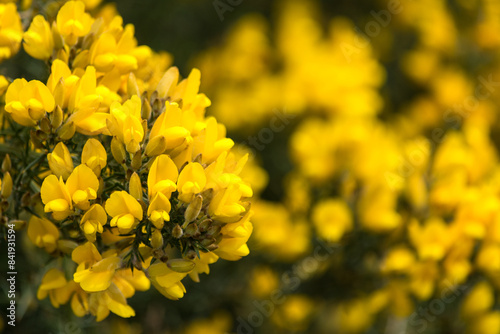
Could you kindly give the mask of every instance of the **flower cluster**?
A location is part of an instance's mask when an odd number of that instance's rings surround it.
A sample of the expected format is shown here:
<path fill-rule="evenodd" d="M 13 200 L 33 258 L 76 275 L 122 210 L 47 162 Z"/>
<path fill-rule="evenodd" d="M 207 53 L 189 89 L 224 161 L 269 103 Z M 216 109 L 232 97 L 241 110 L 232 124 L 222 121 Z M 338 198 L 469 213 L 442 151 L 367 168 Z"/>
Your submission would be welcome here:
<path fill-rule="evenodd" d="M 241 174 L 249 155 L 236 156 L 231 150 L 234 141 L 226 137 L 225 126 L 212 117 L 204 117 L 211 100 L 199 92 L 200 72 L 194 68 L 186 79 L 181 79 L 177 67 L 170 67 L 170 56 L 137 44 L 132 25 L 123 25 L 123 19 L 108 5 L 91 15 L 87 10 L 95 7 L 100 1 L 66 1 L 51 18 L 40 14 L 33 17 L 26 31 L 22 32 L 20 18 L 14 4 L 0 5 L 2 45 L 0 51 L 0 59 L 12 56 L 22 43 L 26 54 L 46 62 L 51 71 L 46 81 L 17 78 L 9 84 L 5 94 L 5 112 L 2 117 L 2 152 L 7 152 L 2 169 L 4 174 L 1 193 L 3 222 L 15 222 L 20 229 L 26 220 L 28 237 L 36 246 L 44 249 L 52 258 L 38 288 L 38 299 L 49 297 L 54 308 L 70 301 L 74 314 L 80 317 L 90 312 L 99 322 L 111 312 L 123 317 L 133 316 L 135 312 L 126 302 L 137 291 L 149 290 L 151 283 L 162 295 L 174 300 L 181 298 L 186 291 L 182 281 L 186 275 L 198 282 L 200 273 L 209 273 L 209 265 L 221 258 L 234 261 L 250 253 L 246 243 L 252 232 L 250 204 L 247 199 L 253 196 L 252 188 Z"/>

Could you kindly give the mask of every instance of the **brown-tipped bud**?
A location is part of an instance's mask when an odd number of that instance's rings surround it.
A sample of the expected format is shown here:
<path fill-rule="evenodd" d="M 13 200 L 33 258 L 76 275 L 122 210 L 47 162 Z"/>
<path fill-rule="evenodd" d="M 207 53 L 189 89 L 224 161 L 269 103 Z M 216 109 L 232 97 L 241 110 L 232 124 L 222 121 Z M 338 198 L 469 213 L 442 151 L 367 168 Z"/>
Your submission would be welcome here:
<path fill-rule="evenodd" d="M 157 114 L 161 113 L 161 112 L 165 106 L 164 102 L 163 102 L 159 99 L 155 99 L 152 104 L 152 111 Z"/>
<path fill-rule="evenodd" d="M 208 249 L 206 250 L 212 251 L 216 250 L 219 246 L 218 245 L 214 243 L 215 244 L 212 244 L 206 247 Z"/>
<path fill-rule="evenodd" d="M 193 223 L 191 223 L 186 227 L 184 232 L 184 236 L 189 237 L 196 237 L 200 235 L 197 224 Z"/>
<path fill-rule="evenodd" d="M 126 152 L 124 147 L 122 143 L 115 137 L 114 136 L 111 142 L 111 151 L 114 159 L 121 165 L 125 164 L 126 158 Z"/>
<path fill-rule="evenodd" d="M 7 211 L 9 207 L 9 203 L 5 200 L 2 200 L 0 203 L 0 210 L 1 212 L 5 212 Z"/>
<path fill-rule="evenodd" d="M 172 259 L 167 262 L 167 266 L 172 270 L 176 272 L 183 273 L 188 273 L 193 270 L 195 266 L 195 262 L 185 259 Z"/>
<path fill-rule="evenodd" d="M 188 206 L 186 209 L 184 216 L 185 217 L 185 221 L 184 225 L 186 225 L 191 222 L 195 220 L 198 216 L 201 210 L 202 206 L 203 199 L 201 195 L 197 195 L 193 200 Z"/>
<path fill-rule="evenodd" d="M 212 244 L 216 242 L 216 239 L 214 238 L 206 238 L 201 241 L 201 245 L 204 247 L 207 247 Z"/>
<path fill-rule="evenodd" d="M 58 137 L 62 140 L 67 140 L 71 139 L 74 135 L 76 130 L 76 127 L 74 123 L 72 122 L 67 123 L 65 124 L 61 127 L 59 129 L 57 132 Z"/>
<path fill-rule="evenodd" d="M 127 92 L 129 96 L 130 97 L 132 97 L 134 95 L 141 96 L 135 75 L 132 73 L 130 73 L 128 77 L 127 84 Z"/>
<path fill-rule="evenodd" d="M 139 270 L 142 270 L 143 268 L 141 260 L 136 257 L 138 256 L 133 255 L 132 258 L 132 264 L 134 267 L 135 268 Z"/>
<path fill-rule="evenodd" d="M 151 105 L 148 100 L 147 98 L 146 98 L 142 100 L 142 102 L 141 115 L 142 119 L 149 120 L 151 115 L 152 110 Z"/>
<path fill-rule="evenodd" d="M 221 230 L 221 226 L 219 225 L 214 225 L 209 228 L 206 234 L 206 236 L 211 237 L 215 237 L 219 234 Z"/>
<path fill-rule="evenodd" d="M 9 172 L 11 169 L 12 165 L 11 160 L 9 154 L 6 154 L 2 163 L 2 172 Z"/>
<path fill-rule="evenodd" d="M 152 253 L 153 257 L 157 259 L 161 259 L 160 260 L 166 256 L 165 252 L 161 249 L 154 249 Z M 162 262 L 164 262 L 163 260 Z"/>
<path fill-rule="evenodd" d="M 163 238 L 161 232 L 162 231 L 157 229 L 152 233 L 151 240 L 151 244 L 154 249 L 162 249 L 163 247 Z"/>
<path fill-rule="evenodd" d="M 51 125 L 48 117 L 45 117 L 41 119 L 39 125 L 41 130 L 46 134 L 50 134 L 51 132 Z"/>
<path fill-rule="evenodd" d="M 1 187 L 1 196 L 5 199 L 7 199 L 10 195 L 12 193 L 13 183 L 12 178 L 9 172 L 6 172 L 4 175 Z"/>
<path fill-rule="evenodd" d="M 143 191 L 140 178 L 138 174 L 134 172 L 131 176 L 130 178 L 129 185 L 129 192 L 134 198 L 138 200 L 142 199 L 142 195 Z"/>
<path fill-rule="evenodd" d="M 204 219 L 199 225 L 199 229 L 202 233 L 207 231 L 212 225 L 213 221 L 210 219 Z"/>
<path fill-rule="evenodd" d="M 143 151 L 139 150 L 133 154 L 131 161 L 131 167 L 135 170 L 139 170 L 142 166 L 142 152 Z"/>
<path fill-rule="evenodd" d="M 189 259 L 190 260 L 195 260 L 193 259 L 197 258 L 197 254 L 196 251 L 192 250 L 189 250 L 186 255 L 185 258 Z"/>
<path fill-rule="evenodd" d="M 146 148 L 145 152 L 146 156 L 150 157 L 155 156 L 162 154 L 165 150 L 167 145 L 166 138 L 163 136 L 157 136 L 150 140 Z"/>
<path fill-rule="evenodd" d="M 61 240 L 57 240 L 57 248 L 62 252 L 66 254 L 71 254 L 76 247 L 78 247 L 78 243 L 75 242 L 75 241 L 63 239 L 59 239 Z"/>
<path fill-rule="evenodd" d="M 50 115 L 50 119 L 52 128 L 55 129 L 60 128 L 58 127 L 62 125 L 64 115 L 62 110 L 60 106 L 58 104 L 55 109 Z"/>
<path fill-rule="evenodd" d="M 25 192 L 21 198 L 21 206 L 26 207 L 30 206 L 32 202 L 31 194 L 29 192 Z"/>
<path fill-rule="evenodd" d="M 176 224 L 172 230 L 172 235 L 173 237 L 178 239 L 182 237 L 184 233 L 182 229 L 179 224 Z"/>
<path fill-rule="evenodd" d="M 40 130 L 36 130 L 35 134 L 38 139 L 42 142 L 46 140 L 48 137 L 47 133 L 43 132 L 45 131 Z"/>

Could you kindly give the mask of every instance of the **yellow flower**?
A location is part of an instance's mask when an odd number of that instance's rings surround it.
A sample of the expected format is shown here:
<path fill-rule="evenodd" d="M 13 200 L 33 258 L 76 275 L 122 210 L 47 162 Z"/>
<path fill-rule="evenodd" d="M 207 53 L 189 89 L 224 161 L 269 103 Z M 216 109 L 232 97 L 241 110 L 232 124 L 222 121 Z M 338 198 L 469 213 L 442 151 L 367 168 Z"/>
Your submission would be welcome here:
<path fill-rule="evenodd" d="M 415 219 L 409 225 L 409 236 L 412 243 L 416 248 L 420 259 L 427 259 L 440 260 L 445 256 L 446 252 L 452 244 L 453 240 L 453 232 L 440 218 L 431 218 L 425 222 L 424 226 L 421 226 Z"/>
<path fill-rule="evenodd" d="M 86 165 L 93 170 L 96 176 L 100 176 L 101 170 L 106 166 L 107 162 L 107 156 L 106 151 L 101 142 L 92 138 L 87 140 L 87 141 L 83 148 L 82 153 L 81 162 Z"/>
<path fill-rule="evenodd" d="M 209 207 L 209 211 L 210 215 L 215 217 L 219 220 L 227 222 L 231 222 L 232 221 L 245 211 L 245 208 L 239 203 L 243 193 L 238 184 L 231 184 L 228 188 L 222 189 L 217 192 L 210 203 Z"/>
<path fill-rule="evenodd" d="M 135 316 L 135 311 L 127 303 L 126 299 L 123 294 L 117 286 L 113 283 L 104 291 L 99 292 L 90 294 L 89 299 L 89 309 L 91 313 L 96 317 L 96 321 L 101 321 L 108 316 L 110 311 L 124 318 Z"/>
<path fill-rule="evenodd" d="M 162 193 L 158 192 L 151 201 L 149 205 L 147 213 L 149 218 L 156 228 L 160 229 L 163 228 L 165 221 L 169 221 L 170 219 L 169 213 L 171 209 L 171 204 L 169 198 Z"/>
<path fill-rule="evenodd" d="M 25 126 L 34 126 L 39 120 L 45 116 L 46 112 L 52 112 L 55 106 L 54 98 L 49 90 L 42 82 L 35 80 L 28 82 L 24 79 L 17 79 L 7 88 L 5 110 L 10 113 L 13 119 L 18 123 Z"/>
<path fill-rule="evenodd" d="M 28 226 L 28 236 L 33 243 L 38 247 L 43 248 L 49 253 L 54 252 L 57 248 L 57 242 L 60 236 L 59 230 L 53 223 L 48 220 L 44 218 L 39 218 L 33 215 L 30 219 Z"/>
<path fill-rule="evenodd" d="M 95 42 L 92 45 L 89 52 L 90 58 L 90 63 L 95 66 L 98 71 L 103 72 L 110 72 L 115 69 L 121 74 L 128 73 L 137 69 L 138 68 L 138 64 L 137 60 L 131 53 L 136 46 L 136 42 L 134 36 L 134 29 L 132 25 L 127 25 L 118 40 L 116 39 L 114 34 L 110 32 L 105 32 L 99 36 Z"/>
<path fill-rule="evenodd" d="M 153 199 L 157 193 L 161 193 L 168 198 L 170 198 L 172 192 L 176 190 L 176 184 L 178 177 L 178 171 L 177 167 L 172 160 L 168 155 L 161 155 L 156 157 L 149 171 L 148 176 L 147 182 L 148 188 L 148 198 Z"/>
<path fill-rule="evenodd" d="M 182 170 L 179 176 L 177 183 L 179 194 L 179 199 L 187 203 L 191 202 L 194 199 L 195 195 L 203 191 L 206 184 L 206 178 L 205 171 L 202 165 L 196 162 L 194 163 L 188 163 Z"/>
<path fill-rule="evenodd" d="M 144 129 L 142 125 L 141 110 L 141 101 L 138 96 L 134 95 L 122 105 L 115 101 L 110 108 L 110 115 L 107 122 L 107 127 L 110 133 L 118 138 L 125 145 L 128 152 L 132 154 L 136 153 L 140 148 L 140 143 L 142 142 L 144 135 Z"/>
<path fill-rule="evenodd" d="M 0 22 L 2 22 L 0 29 L 0 61 L 4 60 L 11 57 L 18 52 L 22 38 L 23 32 L 20 17 L 15 4 L 11 3 L 6 4 L 0 4 Z"/>
<path fill-rule="evenodd" d="M 58 269 L 53 268 L 48 270 L 45 274 L 39 287 L 37 293 L 37 298 L 40 300 L 44 300 L 48 295 L 53 306 L 57 308 L 61 305 L 65 304 L 68 302 L 72 292 L 72 285 L 68 283 L 62 271 Z"/>
<path fill-rule="evenodd" d="M 121 265 L 121 259 L 115 255 L 104 258 L 100 255 L 97 249 L 93 243 L 88 242 L 74 249 L 72 253 L 72 260 L 78 264 L 78 266 L 74 274 L 74 281 L 81 284 L 80 285 L 82 289 L 87 292 L 96 292 L 106 290 L 110 285 L 116 270 Z"/>
<path fill-rule="evenodd" d="M 62 177 L 65 181 L 69 176 L 74 168 L 72 158 L 68 149 L 64 143 L 60 142 L 55 146 L 53 151 L 47 155 L 47 159 L 51 170 L 54 175 L 58 177 Z"/>
<path fill-rule="evenodd" d="M 211 252 L 200 252 L 200 258 L 196 258 L 192 261 L 196 264 L 195 265 L 194 269 L 189 273 L 190 278 L 195 282 L 199 282 L 199 274 L 202 273 L 209 274 L 210 270 L 209 268 L 209 264 L 212 264 L 216 262 L 219 258 L 215 253 Z"/>
<path fill-rule="evenodd" d="M 148 268 L 148 271 L 151 282 L 159 292 L 163 294 L 166 297 L 173 300 L 177 300 L 183 296 L 186 291 L 184 286 L 180 281 L 189 273 L 180 273 L 172 270 L 164 263 L 155 263 Z"/>
<path fill-rule="evenodd" d="M 485 313 L 494 305 L 494 292 L 492 287 L 489 283 L 485 281 L 481 281 L 475 285 L 467 295 L 464 300 L 461 306 L 460 312 L 463 318 L 473 318 L 478 315 Z"/>
<path fill-rule="evenodd" d="M 146 154 L 151 156 L 158 155 L 170 150 L 177 149 L 183 145 L 188 144 L 192 141 L 191 134 L 187 127 L 192 124 L 188 124 L 194 116 L 192 113 L 184 113 L 176 103 L 167 103 L 163 112 L 156 120 L 151 130 L 148 144 L 146 147 Z"/>
<path fill-rule="evenodd" d="M 97 191 L 99 187 L 99 182 L 92 170 L 85 165 L 80 165 L 73 170 L 65 184 L 61 176 L 59 179 L 54 175 L 50 175 L 44 179 L 41 188 L 41 195 L 42 201 L 45 205 L 44 212 L 52 212 L 54 219 L 59 220 L 65 219 L 73 210 L 73 204 L 82 210 L 87 210 L 90 206 L 89 200 L 97 198 Z"/>
<path fill-rule="evenodd" d="M 106 212 L 112 217 L 110 224 L 111 227 L 117 226 L 121 234 L 125 234 L 131 231 L 143 217 L 143 211 L 141 206 L 137 200 L 125 191 L 115 191 L 110 196 L 105 205 Z"/>
<path fill-rule="evenodd" d="M 106 212 L 102 206 L 98 204 L 93 204 L 89 209 L 83 216 L 80 223 L 80 226 L 86 237 L 88 241 L 94 242 L 96 239 L 96 232 L 101 233 L 103 232 L 103 227 L 107 222 L 107 216 Z"/>
<path fill-rule="evenodd" d="M 239 260 L 241 257 L 249 254 L 249 250 L 246 244 L 253 230 L 253 226 L 249 220 L 253 214 L 253 210 L 248 210 L 244 216 L 242 217 L 240 221 L 234 223 L 230 223 L 224 226 L 221 231 L 223 238 L 218 245 L 218 248 L 213 252 L 222 258 L 227 260 L 234 261 Z"/>
<path fill-rule="evenodd" d="M 83 2 L 79 1 L 68 1 L 62 6 L 57 15 L 56 21 L 59 32 L 69 46 L 74 46 L 77 42 L 78 38 L 83 36 L 89 33 L 93 20 L 89 14 L 85 13 L 85 6 Z"/>
<path fill-rule="evenodd" d="M 54 50 L 54 43 L 51 29 L 49 24 L 42 15 L 36 15 L 33 19 L 28 30 L 24 33 L 23 37 L 24 41 L 23 46 L 26 52 L 34 58 L 44 60 L 48 60 L 51 56 Z"/>
<path fill-rule="evenodd" d="M 327 241 L 336 242 L 340 240 L 345 233 L 352 229 L 352 220 L 349 208 L 344 201 L 331 198 L 320 201 L 314 208 L 312 215 L 312 219 L 319 237 Z"/>
<path fill-rule="evenodd" d="M 47 82 L 47 86 L 53 95 L 55 100 L 55 103 L 64 109 L 68 107 L 69 100 L 78 83 L 80 79 L 78 76 L 73 74 L 66 63 L 58 59 L 55 59 L 51 67 L 51 72 Z"/>

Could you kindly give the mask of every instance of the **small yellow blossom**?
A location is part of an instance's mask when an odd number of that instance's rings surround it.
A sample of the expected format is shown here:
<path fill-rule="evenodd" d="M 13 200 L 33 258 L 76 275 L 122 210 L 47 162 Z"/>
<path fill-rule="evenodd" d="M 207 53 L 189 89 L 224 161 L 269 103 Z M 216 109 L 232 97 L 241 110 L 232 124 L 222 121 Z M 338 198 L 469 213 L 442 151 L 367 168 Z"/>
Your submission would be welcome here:
<path fill-rule="evenodd" d="M 23 38 L 24 41 L 23 46 L 26 52 L 34 58 L 44 60 L 48 60 L 51 56 L 54 50 L 54 44 L 52 32 L 49 24 L 42 15 L 36 15 L 33 19 L 28 30 L 24 33 Z"/>

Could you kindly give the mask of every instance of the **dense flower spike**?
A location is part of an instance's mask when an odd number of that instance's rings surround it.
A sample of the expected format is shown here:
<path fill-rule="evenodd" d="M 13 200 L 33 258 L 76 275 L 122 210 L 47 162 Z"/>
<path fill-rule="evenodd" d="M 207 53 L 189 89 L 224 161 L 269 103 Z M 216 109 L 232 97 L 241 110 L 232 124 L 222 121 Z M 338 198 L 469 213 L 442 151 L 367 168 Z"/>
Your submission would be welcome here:
<path fill-rule="evenodd" d="M 29 217 L 28 234 L 30 240 L 55 258 L 41 282 L 37 295 L 40 300 L 49 296 L 54 308 L 70 302 L 74 314 L 80 317 L 90 313 L 100 322 L 111 312 L 123 317 L 135 316 L 135 312 L 126 301 L 137 291 L 149 290 L 151 284 L 169 299 L 179 299 L 187 292 L 181 281 L 188 275 L 199 282 L 199 273 L 209 273 L 208 266 L 220 257 L 234 261 L 249 253 L 246 243 L 252 231 L 248 199 L 252 194 L 251 187 L 238 176 L 246 160 L 234 167 L 227 157 L 234 142 L 226 137 L 225 127 L 212 117 L 205 117 L 205 108 L 211 104 L 206 96 L 198 92 L 201 74 L 196 68 L 183 80 L 176 67 L 168 68 L 170 57 L 166 54 L 157 54 L 145 46 L 138 46 L 132 25 L 123 26 L 122 18 L 106 7 L 94 17 L 86 11 L 97 6 L 100 1 L 65 1 L 55 14 L 34 16 L 23 34 L 19 15 L 14 4 L 0 5 L 0 61 L 17 52 L 23 38 L 23 46 L 28 55 L 45 62 L 49 71 L 47 82 L 17 78 L 12 83 L 0 76 L 0 91 L 5 92 L 5 112 L 2 123 L 12 131 L 13 145 L 23 145 L 22 151 L 16 147 L 13 155 L 6 156 L 2 166 L 1 201 L 2 217 Z M 78 266 L 68 270 L 58 258 L 70 258 Z M 11 207 L 10 200 L 18 201 L 21 205 Z M 58 5 L 53 2 L 48 13 Z"/>

